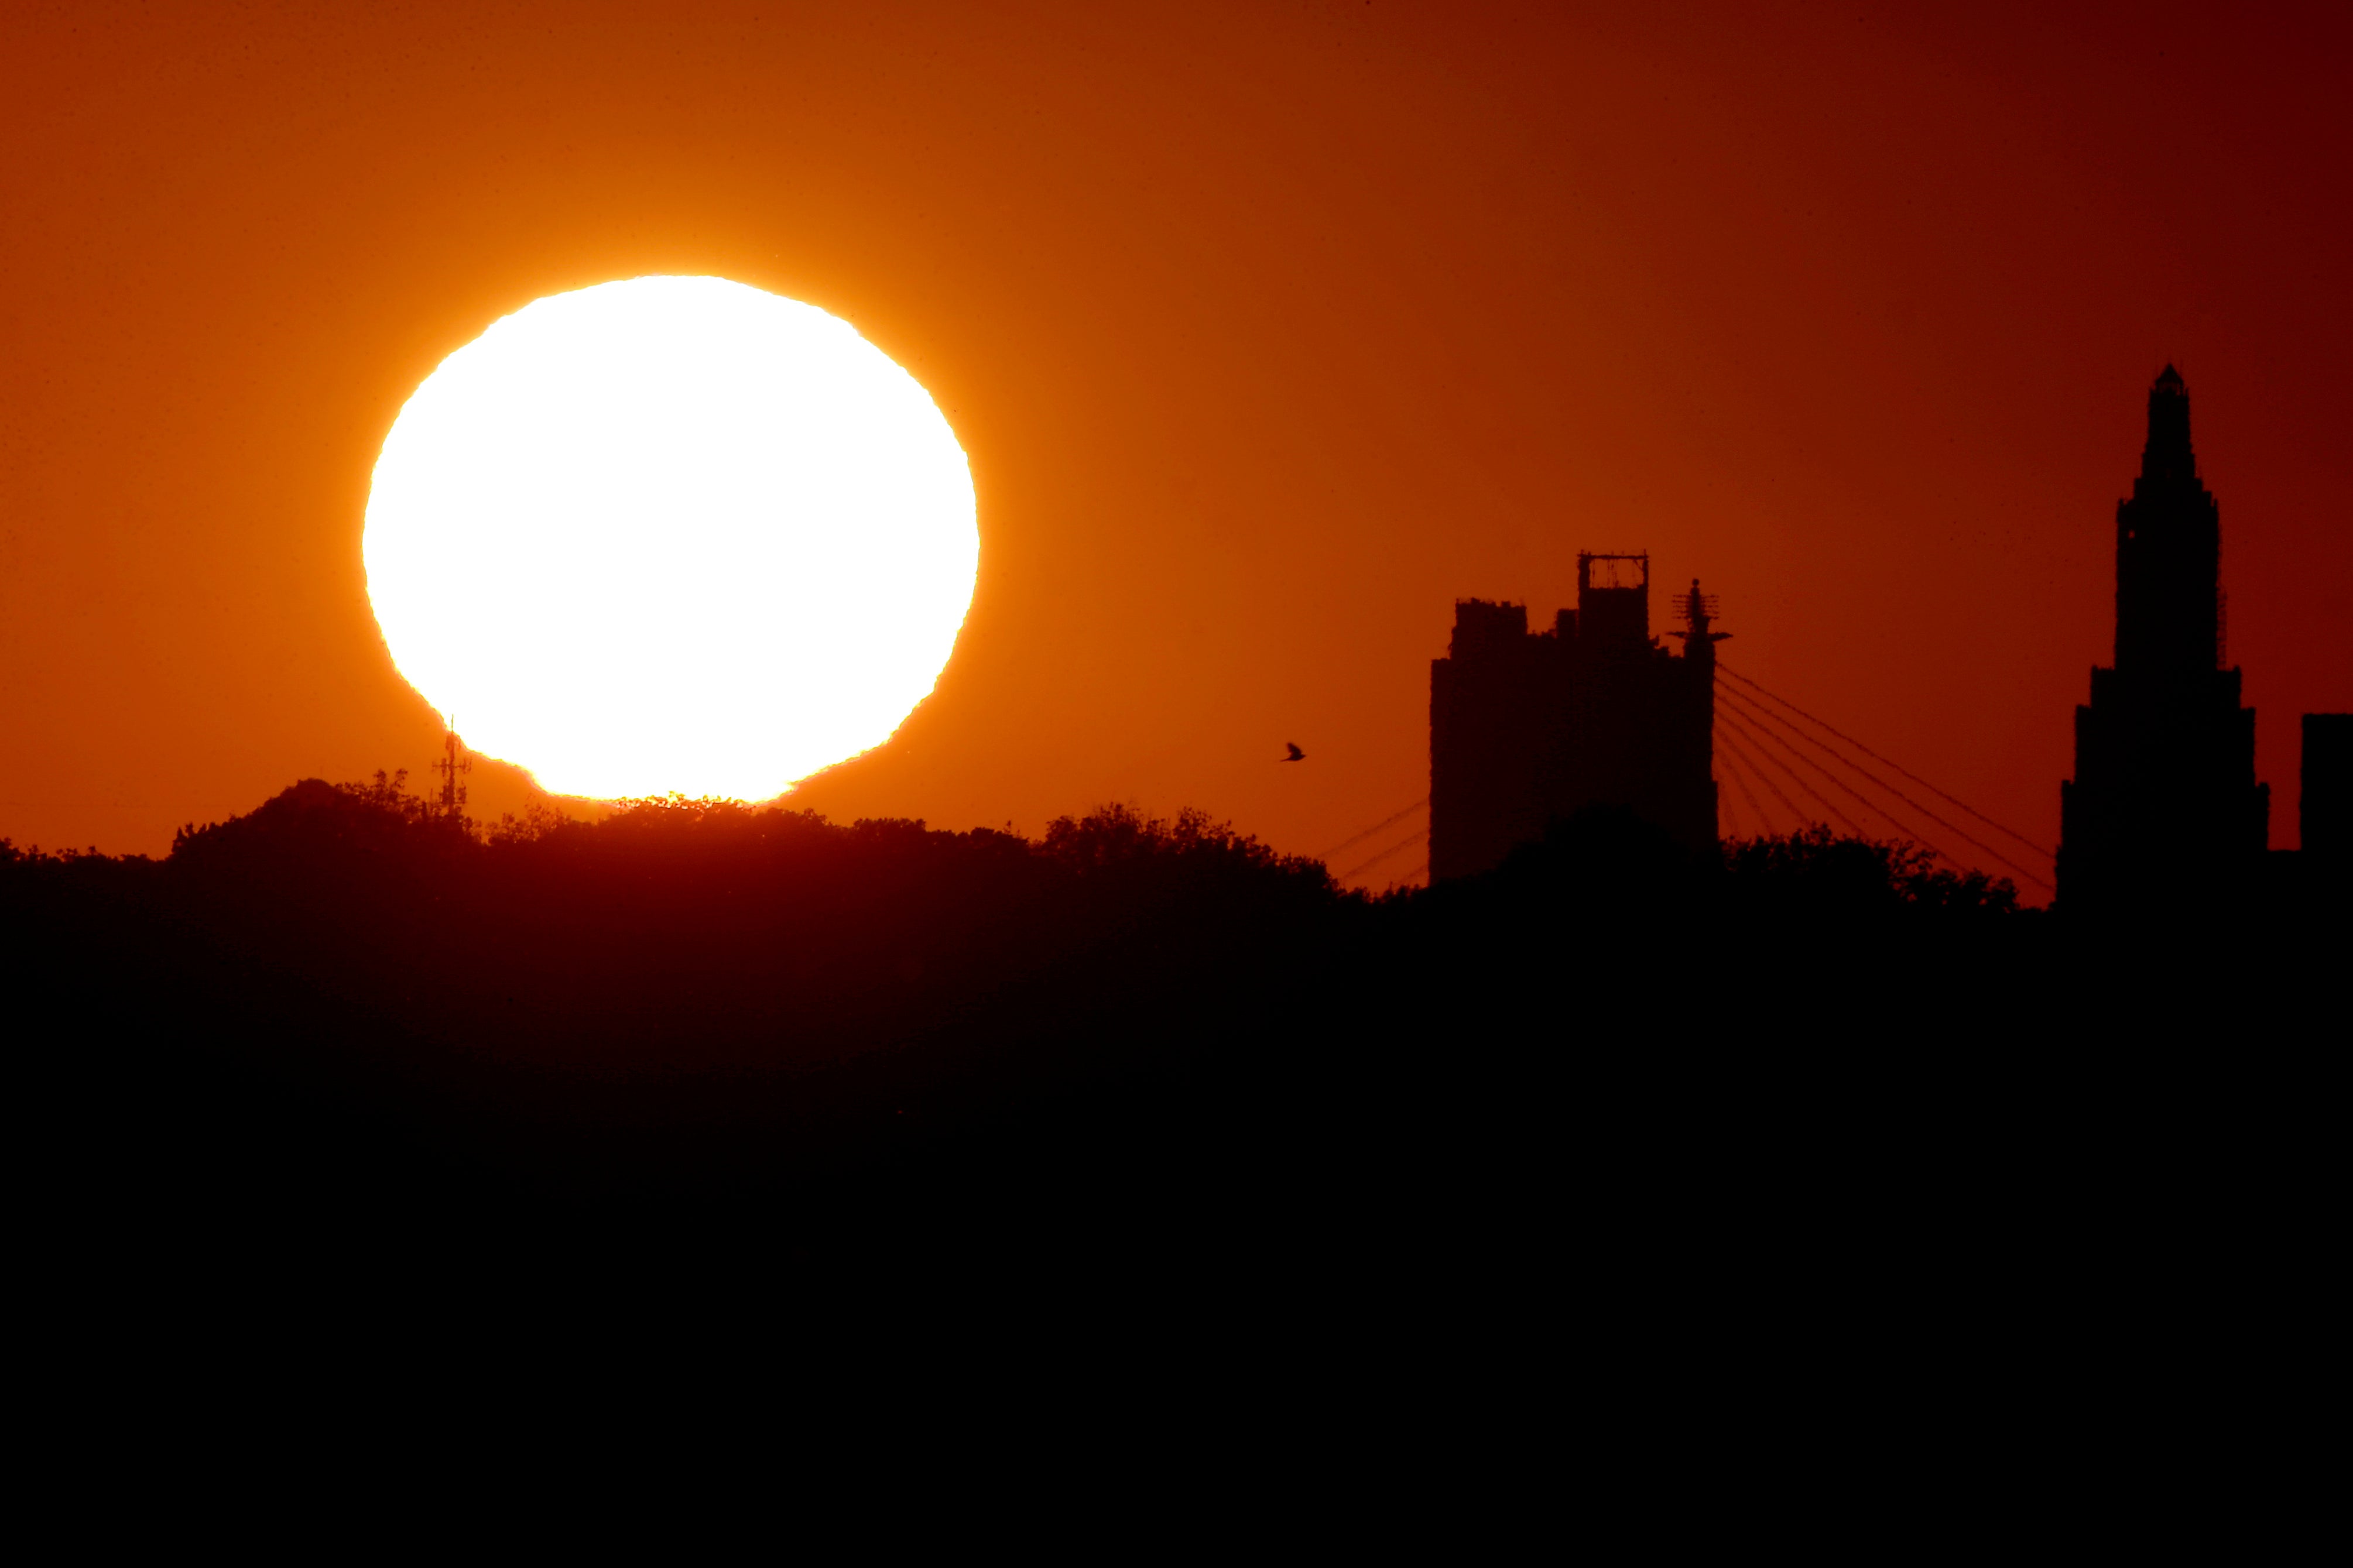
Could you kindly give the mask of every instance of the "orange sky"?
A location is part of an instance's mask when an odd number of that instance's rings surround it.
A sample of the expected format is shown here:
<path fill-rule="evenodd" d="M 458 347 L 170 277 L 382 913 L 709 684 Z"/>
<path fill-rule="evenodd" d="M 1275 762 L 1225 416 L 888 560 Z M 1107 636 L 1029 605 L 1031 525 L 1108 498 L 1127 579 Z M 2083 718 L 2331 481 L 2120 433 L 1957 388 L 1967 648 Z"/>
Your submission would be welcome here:
<path fill-rule="evenodd" d="M 513 5 L 8 6 L 0 45 L 0 835 L 160 852 L 176 824 L 244 811 L 293 779 L 427 765 L 437 721 L 392 668 L 365 603 L 358 542 L 371 464 L 398 405 L 441 357 L 537 296 L 645 272 L 720 273 L 845 316 L 932 389 L 973 460 L 984 542 L 976 603 L 939 690 L 886 748 L 807 785 L 797 798 L 828 813 L 1021 826 L 1108 799 L 1203 807 L 1290 849 L 1316 853 L 1426 791 L 1427 678 L 1459 595 L 1525 598 L 1541 621 L 1572 595 L 1577 549 L 1651 549 L 1664 584 L 1699 574 L 1723 600 L 1725 658 L 1997 816 L 2050 840 L 2088 668 L 2109 647 L 2114 508 L 2135 471 L 2146 384 L 2168 358 L 2189 379 L 2201 468 L 2221 501 L 2232 660 L 2245 666 L 2277 847 L 2295 844 L 2295 714 L 2353 708 L 2353 309 L 2351 12 L 2182 6 L 1698 7 L 1665 22 L 1629 6 Z M 512 809 L 521 784 L 481 773 L 476 805 Z"/>

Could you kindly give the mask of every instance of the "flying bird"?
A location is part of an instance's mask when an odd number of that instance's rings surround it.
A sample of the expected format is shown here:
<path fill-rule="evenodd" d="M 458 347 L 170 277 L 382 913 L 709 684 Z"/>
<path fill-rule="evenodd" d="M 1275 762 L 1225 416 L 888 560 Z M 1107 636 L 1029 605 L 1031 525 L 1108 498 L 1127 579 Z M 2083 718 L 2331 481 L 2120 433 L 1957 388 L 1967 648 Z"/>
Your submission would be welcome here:
<path fill-rule="evenodd" d="M 1288 755 L 1282 760 L 1288 762 L 1296 762 L 1303 759 L 1305 754 L 1302 749 L 1294 742 L 1286 742 L 1288 752 Z"/>

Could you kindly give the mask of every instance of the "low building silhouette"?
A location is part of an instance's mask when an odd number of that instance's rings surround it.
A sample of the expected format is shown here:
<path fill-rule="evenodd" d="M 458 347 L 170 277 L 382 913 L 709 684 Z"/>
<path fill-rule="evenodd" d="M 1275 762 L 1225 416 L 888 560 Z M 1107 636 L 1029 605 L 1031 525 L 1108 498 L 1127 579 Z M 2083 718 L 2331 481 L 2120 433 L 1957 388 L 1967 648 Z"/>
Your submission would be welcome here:
<path fill-rule="evenodd" d="M 2302 848 L 2306 855 L 2353 860 L 2353 713 L 2308 713 L 2302 716 L 2300 773 L 2299 824 Z"/>
<path fill-rule="evenodd" d="M 2147 909 L 2194 902 L 2257 868 L 2266 849 L 2270 791 L 2254 779 L 2254 710 L 2242 704 L 2242 671 L 2226 667 L 2218 503 L 2198 477 L 2190 437 L 2189 395 L 2179 373 L 2168 363 L 2148 394 L 2147 441 L 2132 496 L 2117 506 L 2115 664 L 2092 670 L 2090 702 L 2076 709 L 2075 775 L 2062 784 L 2062 832 L 2057 860 L 2060 901 L 2068 908 Z"/>
<path fill-rule="evenodd" d="M 1550 823 L 1590 806 L 1625 806 L 1692 848 L 1716 843 L 1716 787 L 1712 775 L 1715 662 L 1714 604 L 1696 583 L 1676 600 L 1686 619 L 1680 656 L 1651 637 L 1649 621 L 1649 556 L 1584 553 L 1578 555 L 1578 605 L 1558 612 L 1553 628 L 1531 634 L 1524 604 L 1459 600 L 1449 653 L 1431 663 L 1430 866 L 1433 881 L 1493 868 L 1516 847 L 1540 839 Z"/>

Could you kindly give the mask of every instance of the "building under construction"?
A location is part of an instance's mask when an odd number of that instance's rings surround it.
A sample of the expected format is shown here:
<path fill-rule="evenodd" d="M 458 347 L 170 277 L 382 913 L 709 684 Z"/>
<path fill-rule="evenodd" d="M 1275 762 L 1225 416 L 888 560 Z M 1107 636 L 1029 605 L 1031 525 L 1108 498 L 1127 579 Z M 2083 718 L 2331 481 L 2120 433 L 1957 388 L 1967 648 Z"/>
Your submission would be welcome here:
<path fill-rule="evenodd" d="M 1715 846 L 1717 829 L 1716 787 L 1712 774 L 1715 675 L 1714 604 L 1696 583 L 1676 600 L 1685 620 L 1679 654 L 1650 634 L 1649 556 L 1579 553 L 1577 606 L 1559 611 L 1552 628 L 1531 634 L 1524 604 L 1459 600 L 1449 653 L 1431 663 L 1430 866 L 1432 880 L 1473 874 L 1498 866 L 1515 847 L 1541 839 L 1549 823 L 1591 806 L 1624 806 L 1694 849 Z"/>

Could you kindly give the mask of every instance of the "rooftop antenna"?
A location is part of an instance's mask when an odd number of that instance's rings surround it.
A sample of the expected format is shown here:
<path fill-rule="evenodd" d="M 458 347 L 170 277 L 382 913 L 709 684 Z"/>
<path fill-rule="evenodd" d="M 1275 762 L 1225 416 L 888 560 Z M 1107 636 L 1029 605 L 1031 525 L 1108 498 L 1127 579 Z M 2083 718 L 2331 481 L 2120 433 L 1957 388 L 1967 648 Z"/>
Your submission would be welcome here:
<path fill-rule="evenodd" d="M 455 821 L 461 814 L 468 798 L 468 788 L 460 781 L 462 776 L 470 773 L 473 765 L 470 754 L 464 754 L 452 718 L 445 720 L 444 756 L 433 764 L 434 771 L 442 775 L 439 808 L 445 817 Z"/>
<path fill-rule="evenodd" d="M 1674 595 L 1676 606 L 1683 612 L 1687 629 L 1671 632 L 1667 635 L 1686 639 L 1687 651 L 1694 651 L 1698 646 L 1726 640 L 1732 634 L 1712 631 L 1712 624 L 1719 614 L 1717 596 L 1702 593 L 1698 578 L 1693 578 L 1689 593 Z"/>

